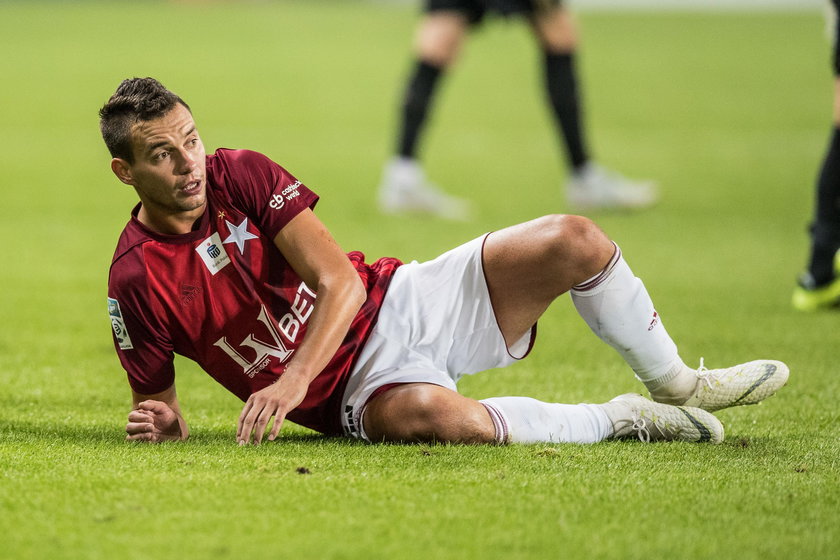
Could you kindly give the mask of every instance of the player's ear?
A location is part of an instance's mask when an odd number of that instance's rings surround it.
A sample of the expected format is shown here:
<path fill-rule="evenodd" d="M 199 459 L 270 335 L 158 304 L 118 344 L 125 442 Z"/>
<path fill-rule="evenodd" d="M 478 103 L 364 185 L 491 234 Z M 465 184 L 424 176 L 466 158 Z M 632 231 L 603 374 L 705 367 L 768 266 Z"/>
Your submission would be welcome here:
<path fill-rule="evenodd" d="M 134 181 L 132 176 L 130 164 L 125 160 L 121 158 L 113 158 L 111 161 L 111 168 L 116 177 L 122 182 L 129 185 L 134 185 Z"/>

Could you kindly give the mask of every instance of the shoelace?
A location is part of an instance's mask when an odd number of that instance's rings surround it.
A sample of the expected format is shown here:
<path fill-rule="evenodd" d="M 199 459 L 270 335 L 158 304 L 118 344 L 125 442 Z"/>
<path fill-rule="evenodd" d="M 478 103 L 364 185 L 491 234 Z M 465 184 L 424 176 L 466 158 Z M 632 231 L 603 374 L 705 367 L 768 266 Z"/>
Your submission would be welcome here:
<path fill-rule="evenodd" d="M 648 419 L 642 416 L 636 416 L 634 415 L 632 427 L 641 441 L 648 444 L 651 440 L 651 435 L 648 426 Z M 672 437 L 675 432 L 674 426 L 670 425 L 666 422 L 660 422 L 661 418 L 657 417 L 650 419 L 652 426 L 658 429 L 660 433 L 668 437 L 668 432 Z"/>
<path fill-rule="evenodd" d="M 650 443 L 650 433 L 647 427 L 647 423 L 645 418 L 641 417 L 634 418 L 632 428 L 636 433 L 640 440 L 645 443 Z"/>
<path fill-rule="evenodd" d="M 705 383 L 708 389 L 713 389 L 713 383 L 716 379 L 713 375 L 710 370 L 707 369 L 704 364 L 704 359 L 702 356 L 700 359 L 700 364 L 696 371 L 697 377 Z"/>

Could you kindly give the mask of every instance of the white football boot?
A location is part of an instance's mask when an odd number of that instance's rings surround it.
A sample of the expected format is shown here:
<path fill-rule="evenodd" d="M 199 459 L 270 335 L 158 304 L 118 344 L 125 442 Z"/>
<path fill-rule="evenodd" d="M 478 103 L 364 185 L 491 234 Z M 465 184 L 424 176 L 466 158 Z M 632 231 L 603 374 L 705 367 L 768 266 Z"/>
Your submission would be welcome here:
<path fill-rule="evenodd" d="M 425 214 L 449 220 L 464 221 L 471 217 L 472 209 L 469 201 L 446 194 L 438 187 L 427 180 L 421 167 L 414 159 L 395 157 L 386 164 L 379 190 L 379 204 L 382 211 L 388 214 Z"/>
<path fill-rule="evenodd" d="M 633 181 L 589 161 L 579 170 L 571 175 L 567 183 L 566 190 L 567 201 L 572 208 L 578 210 L 607 209 L 638 209 L 651 206 L 657 202 L 658 198 L 656 187 L 652 181 Z"/>
<path fill-rule="evenodd" d="M 788 382 L 789 369 L 783 362 L 772 360 L 757 360 L 722 369 L 706 369 L 701 358 L 700 366 L 696 371 L 697 383 L 695 389 L 687 399 L 680 399 L 679 405 L 701 408 L 708 411 L 714 411 L 734 406 L 756 404 L 771 396 Z M 673 403 L 672 398 L 667 400 Z"/>
<path fill-rule="evenodd" d="M 623 394 L 604 404 L 600 405 L 612 422 L 614 431 L 613 438 L 638 437 L 642 442 L 659 441 L 678 441 L 720 444 L 724 439 L 724 426 L 713 414 L 698 408 L 668 405 L 654 402 L 638 394 Z"/>

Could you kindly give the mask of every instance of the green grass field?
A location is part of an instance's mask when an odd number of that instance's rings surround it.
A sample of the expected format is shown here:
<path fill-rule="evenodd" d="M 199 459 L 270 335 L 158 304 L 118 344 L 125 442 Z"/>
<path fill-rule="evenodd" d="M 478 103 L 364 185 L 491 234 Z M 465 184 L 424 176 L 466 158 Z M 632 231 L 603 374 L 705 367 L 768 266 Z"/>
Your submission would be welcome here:
<path fill-rule="evenodd" d="M 294 2 L 180 3 L 0 2 L 0 237 L 5 247 L 0 282 L 0 558 L 168 559 L 203 558 L 610 558 L 836 558 L 840 539 L 840 481 L 838 313 L 798 314 L 788 308 L 794 278 L 805 263 L 813 183 L 828 137 L 832 88 L 822 14 L 636 14 L 582 13 L 581 65 L 591 141 L 600 160 L 631 176 L 656 178 L 663 192 L 662 204 L 645 213 L 593 215 L 618 244 L 649 289 L 686 362 L 714 367 L 765 356 L 785 360 L 793 371 L 788 387 L 761 406 L 719 412 L 728 432 L 723 446 L 610 442 L 594 445 L 488 447 L 371 445 L 319 436 L 288 423 L 279 441 L 256 448 L 236 447 L 233 434 L 241 404 L 191 363 L 179 361 L 178 392 L 193 434 L 188 443 L 150 446 L 122 442 L 130 392 L 112 347 L 105 302 L 108 264 L 136 194 L 113 178 L 97 129 L 97 111 L 124 77 L 154 75 L 192 104 L 206 147 L 256 148 L 280 162 L 323 196 L 317 210 L 345 249 L 364 249 L 369 257 L 429 258 L 480 233 L 551 212 L 564 212 L 563 163 L 539 85 L 539 60 L 524 25 L 494 21 L 473 37 L 444 89 L 423 148 L 429 175 L 449 190 L 475 199 L 480 218 L 467 224 L 380 216 L 374 204 L 376 182 L 392 143 L 397 99 L 408 64 L 416 7 L 378 2 L 301 0 Z M 616 354 L 595 339 L 564 297 L 545 315 L 533 356 L 514 367 L 465 379 L 460 388 L 468 396 L 525 395 L 558 402 L 598 402 L 642 388 Z"/>

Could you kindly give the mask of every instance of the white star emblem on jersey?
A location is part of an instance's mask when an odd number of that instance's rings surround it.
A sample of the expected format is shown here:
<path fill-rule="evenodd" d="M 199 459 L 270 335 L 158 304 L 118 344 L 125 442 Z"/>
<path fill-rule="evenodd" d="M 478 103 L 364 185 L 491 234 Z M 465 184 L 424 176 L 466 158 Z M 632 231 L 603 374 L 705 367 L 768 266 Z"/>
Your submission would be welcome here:
<path fill-rule="evenodd" d="M 235 243 L 239 250 L 240 254 L 244 254 L 245 245 L 245 241 L 258 238 L 259 237 L 247 231 L 248 221 L 247 216 L 238 227 L 227 220 L 224 220 L 228 227 L 230 233 L 228 237 L 223 240 L 223 244 L 231 243 Z"/>

